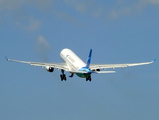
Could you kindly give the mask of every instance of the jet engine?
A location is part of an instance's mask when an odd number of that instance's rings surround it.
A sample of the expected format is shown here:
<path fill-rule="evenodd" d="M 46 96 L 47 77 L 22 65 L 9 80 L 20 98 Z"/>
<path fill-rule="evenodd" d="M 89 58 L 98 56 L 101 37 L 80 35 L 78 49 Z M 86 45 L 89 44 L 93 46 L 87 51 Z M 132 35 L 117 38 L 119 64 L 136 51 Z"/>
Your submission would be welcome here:
<path fill-rule="evenodd" d="M 46 70 L 49 72 L 53 72 L 54 70 L 54 68 L 52 67 L 46 66 Z"/>
<path fill-rule="evenodd" d="M 94 69 L 91 71 L 100 71 L 100 69 Z"/>

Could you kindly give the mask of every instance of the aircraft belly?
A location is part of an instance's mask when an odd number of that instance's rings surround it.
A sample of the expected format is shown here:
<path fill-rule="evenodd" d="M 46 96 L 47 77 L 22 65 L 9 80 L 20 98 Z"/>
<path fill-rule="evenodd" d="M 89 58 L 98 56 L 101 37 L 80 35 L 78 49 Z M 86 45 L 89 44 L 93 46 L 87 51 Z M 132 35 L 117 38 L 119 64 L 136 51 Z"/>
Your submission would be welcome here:
<path fill-rule="evenodd" d="M 90 74 L 77 73 L 76 74 L 77 76 L 82 78 L 86 78 L 90 76 Z"/>

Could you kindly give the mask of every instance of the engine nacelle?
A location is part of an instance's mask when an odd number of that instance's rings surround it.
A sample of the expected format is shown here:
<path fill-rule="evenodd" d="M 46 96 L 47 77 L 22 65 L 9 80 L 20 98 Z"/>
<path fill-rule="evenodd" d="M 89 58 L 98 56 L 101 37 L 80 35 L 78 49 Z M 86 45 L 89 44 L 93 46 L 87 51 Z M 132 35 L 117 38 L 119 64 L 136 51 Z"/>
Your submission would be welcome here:
<path fill-rule="evenodd" d="M 100 71 L 100 69 L 94 69 L 91 71 Z"/>
<path fill-rule="evenodd" d="M 46 70 L 49 72 L 53 72 L 54 70 L 54 68 L 52 67 L 46 66 Z"/>

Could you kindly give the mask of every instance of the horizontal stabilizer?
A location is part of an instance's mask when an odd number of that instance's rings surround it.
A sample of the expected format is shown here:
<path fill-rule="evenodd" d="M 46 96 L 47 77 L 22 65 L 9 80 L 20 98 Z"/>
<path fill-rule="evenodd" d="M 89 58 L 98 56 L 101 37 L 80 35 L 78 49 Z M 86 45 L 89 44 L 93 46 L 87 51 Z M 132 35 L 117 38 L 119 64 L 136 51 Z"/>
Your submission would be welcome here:
<path fill-rule="evenodd" d="M 151 62 L 153 63 L 157 60 L 155 59 Z"/>
<path fill-rule="evenodd" d="M 83 74 L 88 72 L 84 71 L 69 71 L 67 72 L 74 73 L 83 73 Z"/>
<path fill-rule="evenodd" d="M 94 73 L 116 73 L 116 71 L 97 71 Z"/>
<path fill-rule="evenodd" d="M 91 71 L 88 73 L 116 73 L 116 71 Z M 84 71 L 68 71 L 71 73 L 84 73 L 82 74 L 87 73 L 89 72 Z"/>

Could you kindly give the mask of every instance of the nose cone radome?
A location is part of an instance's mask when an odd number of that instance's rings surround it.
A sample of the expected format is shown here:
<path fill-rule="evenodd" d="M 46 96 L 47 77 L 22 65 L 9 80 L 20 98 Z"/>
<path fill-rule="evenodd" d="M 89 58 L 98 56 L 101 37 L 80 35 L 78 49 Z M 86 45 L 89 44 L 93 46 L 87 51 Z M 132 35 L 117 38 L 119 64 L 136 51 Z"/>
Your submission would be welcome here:
<path fill-rule="evenodd" d="M 67 48 L 66 48 L 62 50 L 61 53 L 61 54 L 70 52 L 71 50 Z"/>

